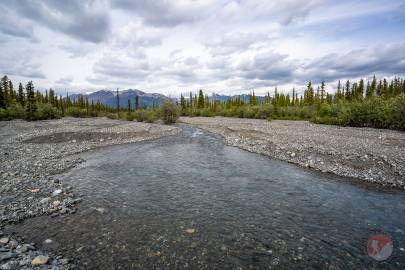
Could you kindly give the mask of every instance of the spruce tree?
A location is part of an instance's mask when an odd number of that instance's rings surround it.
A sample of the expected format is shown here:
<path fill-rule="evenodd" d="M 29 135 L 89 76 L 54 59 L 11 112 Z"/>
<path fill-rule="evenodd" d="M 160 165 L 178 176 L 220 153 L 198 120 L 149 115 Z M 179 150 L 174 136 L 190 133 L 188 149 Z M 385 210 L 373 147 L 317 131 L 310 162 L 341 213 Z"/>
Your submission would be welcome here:
<path fill-rule="evenodd" d="M 28 120 L 32 121 L 33 119 L 34 121 L 34 115 L 36 111 L 36 99 L 35 95 L 34 88 L 32 81 L 29 81 L 26 87 L 26 93 L 27 91 L 26 97 L 27 95 L 26 104 L 26 109 Z"/>
<path fill-rule="evenodd" d="M 49 90 L 48 102 L 51 103 L 52 106 L 56 106 L 56 98 L 54 90 L 51 87 Z"/>
<path fill-rule="evenodd" d="M 372 92 L 370 83 L 368 80 L 366 88 L 366 94 L 365 98 L 368 99 L 372 97 L 372 93 L 371 95 Z"/>
<path fill-rule="evenodd" d="M 3 85 L 0 84 L 0 108 L 4 108 L 2 109 L 6 108 L 5 96 L 3 88 Z"/>
<path fill-rule="evenodd" d="M 355 90 L 355 96 L 356 100 L 361 100 L 363 99 L 364 91 L 364 81 L 362 78 L 359 82 L 359 83 Z"/>
<path fill-rule="evenodd" d="M 85 102 L 86 112 L 86 116 L 89 116 L 89 107 L 88 98 L 86 95 Z"/>
<path fill-rule="evenodd" d="M 129 98 L 127 101 L 128 105 L 127 103 L 128 112 L 131 112 L 131 102 Z"/>
<path fill-rule="evenodd" d="M 382 94 L 383 85 L 381 80 L 379 80 L 379 83 L 376 89 L 376 94 L 377 96 L 381 96 Z"/>
<path fill-rule="evenodd" d="M 388 83 L 385 77 L 383 80 L 381 94 L 381 96 L 385 97 L 385 98 L 389 96 L 389 88 Z"/>
<path fill-rule="evenodd" d="M 14 87 L 12 82 L 10 79 L 8 83 L 9 99 L 9 103 L 12 104 L 16 102 L 16 96 L 14 91 Z"/>
<path fill-rule="evenodd" d="M 292 97 L 292 105 L 295 105 L 296 101 L 295 103 L 295 88 L 293 88 Z"/>
<path fill-rule="evenodd" d="M 17 101 L 20 105 L 25 106 L 25 101 L 24 90 L 22 85 L 20 81 L 18 89 Z"/>
<path fill-rule="evenodd" d="M 10 104 L 11 103 L 10 100 L 8 88 L 9 88 L 9 80 L 6 74 L 1 80 L 2 84 L 3 93 L 4 103 L 4 108 L 8 107 Z"/>
<path fill-rule="evenodd" d="M 321 102 L 323 103 L 325 101 L 326 97 L 325 82 L 323 81 L 322 80 L 320 92 L 321 98 Z"/>
<path fill-rule="evenodd" d="M 197 108 L 200 109 L 204 108 L 204 95 L 202 90 L 200 88 L 199 93 L 197 104 Z"/>
<path fill-rule="evenodd" d="M 186 104 L 184 96 L 181 94 L 180 101 L 180 106 L 183 113 L 186 111 Z"/>
<path fill-rule="evenodd" d="M 48 92 L 48 90 L 46 90 L 45 94 L 44 103 L 49 103 Z"/>
<path fill-rule="evenodd" d="M 341 99 L 342 97 L 341 83 L 339 79 L 338 83 L 336 97 L 336 99 Z"/>
<path fill-rule="evenodd" d="M 345 97 L 345 99 L 349 101 L 351 100 L 352 94 L 350 88 L 350 82 L 348 79 L 346 82 Z"/>
<path fill-rule="evenodd" d="M 139 109 L 139 105 L 140 105 L 139 101 L 139 97 L 137 94 L 135 97 L 135 108 L 133 109 L 138 110 Z"/>
<path fill-rule="evenodd" d="M 117 106 L 117 113 L 119 114 L 120 107 L 119 96 L 119 89 L 117 88 L 116 92 Z"/>
<path fill-rule="evenodd" d="M 65 115 L 65 106 L 64 101 L 61 95 L 60 94 L 59 100 L 61 101 L 59 102 L 62 115 L 63 118 Z"/>

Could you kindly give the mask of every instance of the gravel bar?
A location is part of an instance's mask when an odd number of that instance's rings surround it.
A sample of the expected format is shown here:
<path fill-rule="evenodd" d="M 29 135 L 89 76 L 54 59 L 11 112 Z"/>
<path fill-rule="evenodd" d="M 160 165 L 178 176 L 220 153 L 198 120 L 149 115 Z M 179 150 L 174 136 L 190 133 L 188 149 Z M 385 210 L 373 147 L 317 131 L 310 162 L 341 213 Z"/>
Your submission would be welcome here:
<path fill-rule="evenodd" d="M 266 120 L 217 117 L 180 117 L 181 122 L 197 126 L 208 131 L 222 135 L 226 144 L 281 160 L 297 164 L 308 168 L 312 168 L 327 173 L 332 173 L 337 175 L 375 183 L 396 188 L 405 189 L 405 132 L 368 128 L 342 127 L 338 126 L 314 124 L 306 121 Z"/>
<path fill-rule="evenodd" d="M 72 188 L 61 183 L 55 175 L 62 173 L 83 161 L 77 154 L 88 150 L 106 146 L 154 139 L 164 136 L 173 135 L 181 131 L 178 127 L 164 125 L 123 121 L 104 118 L 64 118 L 57 120 L 30 122 L 19 120 L 0 122 L 0 265 L 0 269 L 64 269 L 70 269 L 74 267 L 69 260 L 53 254 L 44 254 L 35 248 L 35 243 L 26 243 L 15 235 L 3 235 L 1 229 L 7 224 L 21 221 L 27 218 L 46 214 L 55 216 L 73 213 L 76 211 L 76 204 L 80 202 L 81 198 L 74 194 Z"/>

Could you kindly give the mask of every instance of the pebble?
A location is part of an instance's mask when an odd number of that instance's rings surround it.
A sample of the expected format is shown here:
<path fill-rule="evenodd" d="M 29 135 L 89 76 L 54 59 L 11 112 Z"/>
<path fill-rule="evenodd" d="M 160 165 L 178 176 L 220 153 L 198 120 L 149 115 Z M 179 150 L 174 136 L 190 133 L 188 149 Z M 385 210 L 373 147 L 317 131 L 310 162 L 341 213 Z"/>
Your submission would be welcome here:
<path fill-rule="evenodd" d="M 50 198 L 48 197 L 46 198 L 44 198 L 40 200 L 40 203 L 43 204 L 47 204 L 50 200 Z"/>
<path fill-rule="evenodd" d="M 46 264 L 48 262 L 49 258 L 48 256 L 46 256 L 40 255 L 36 257 L 32 260 L 31 265 L 34 267 L 40 266 Z"/>
<path fill-rule="evenodd" d="M 46 244 L 50 244 L 53 243 L 53 240 L 51 239 L 47 239 L 43 242 Z"/>
<path fill-rule="evenodd" d="M 189 234 L 193 234 L 197 231 L 196 230 L 192 228 L 189 228 L 184 231 Z"/>
<path fill-rule="evenodd" d="M 105 209 L 103 208 L 96 208 L 95 210 L 100 213 L 103 214 L 105 211 Z"/>
<path fill-rule="evenodd" d="M 52 204 L 53 206 L 53 207 L 57 208 L 60 204 L 61 202 L 59 200 L 55 200 L 55 202 L 54 200 Z"/>
<path fill-rule="evenodd" d="M 2 237 L 4 238 L 0 238 L 0 244 L 7 244 L 9 242 L 9 238 L 7 237 Z"/>
<path fill-rule="evenodd" d="M 55 196 L 56 196 L 62 193 L 62 190 L 60 189 L 56 189 L 58 190 L 53 191 L 52 195 Z"/>

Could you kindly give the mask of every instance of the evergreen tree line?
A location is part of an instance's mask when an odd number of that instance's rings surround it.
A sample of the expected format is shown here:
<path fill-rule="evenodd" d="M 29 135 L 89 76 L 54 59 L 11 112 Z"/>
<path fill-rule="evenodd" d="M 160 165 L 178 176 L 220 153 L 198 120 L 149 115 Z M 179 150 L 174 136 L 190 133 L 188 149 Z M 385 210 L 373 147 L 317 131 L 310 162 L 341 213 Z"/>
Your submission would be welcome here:
<path fill-rule="evenodd" d="M 334 93 L 328 93 L 324 82 L 315 87 L 310 81 L 300 96 L 294 87 L 291 92 L 286 94 L 275 89 L 272 95 L 268 92 L 266 96 L 260 98 L 255 95 L 254 91 L 249 94 L 247 100 L 242 100 L 240 95 L 235 97 L 229 98 L 225 101 L 216 100 L 214 94 L 211 99 L 201 89 L 197 95 L 190 94 L 187 98 L 182 94 L 178 103 L 182 116 L 219 116 L 248 118 L 271 119 L 308 120 L 318 123 L 365 127 L 387 128 L 405 130 L 405 80 L 396 76 L 391 82 L 386 79 L 377 80 L 375 75 L 371 81 L 361 79 L 357 82 L 348 81 L 344 82 L 339 81 Z"/>
<path fill-rule="evenodd" d="M 127 100 L 127 109 L 120 108 L 119 99 L 119 93 L 117 88 L 117 103 L 114 108 L 105 105 L 100 102 L 89 101 L 87 97 L 80 95 L 73 99 L 68 94 L 64 97 L 56 95 L 53 89 L 46 90 L 44 94 L 34 89 L 34 85 L 31 80 L 24 86 L 20 82 L 17 90 L 15 89 L 12 81 L 6 75 L 1 79 L 0 88 L 0 120 L 25 119 L 29 121 L 51 119 L 67 116 L 78 117 L 94 117 L 105 116 L 112 119 L 123 119 L 149 122 L 153 122 L 160 118 L 166 123 L 173 123 L 178 117 L 178 111 L 174 104 L 162 104 L 161 109 L 154 105 L 149 108 L 140 106 L 140 98 L 137 94 L 134 99 L 131 107 L 131 100 Z"/>
<path fill-rule="evenodd" d="M 1 79 L 0 88 L 0 120 L 25 119 L 31 121 L 58 118 L 66 116 L 81 117 L 87 117 L 106 116 L 116 112 L 116 108 L 111 108 L 99 102 L 89 101 L 87 97 L 80 95 L 73 101 L 68 94 L 64 97 L 60 95 L 58 96 L 53 89 L 46 90 L 44 94 L 39 91 L 35 91 L 34 85 L 31 80 L 24 86 L 20 82 L 16 90 L 13 83 L 6 75 Z M 134 99 L 135 108 L 139 108 L 139 96 Z"/>
<path fill-rule="evenodd" d="M 159 118 L 168 123 L 175 121 L 179 114 L 185 116 L 219 116 L 249 118 L 272 119 L 308 120 L 318 123 L 365 127 L 387 128 L 405 130 L 405 80 L 396 76 L 391 82 L 385 78 L 377 81 L 375 75 L 371 81 L 365 81 L 361 79 L 357 82 L 352 82 L 348 80 L 344 82 L 339 81 L 334 93 L 328 93 L 324 81 L 318 87 L 309 82 L 301 95 L 294 89 L 287 94 L 277 89 L 263 97 L 256 96 L 254 91 L 249 94 L 247 99 L 237 96 L 223 101 L 216 99 L 214 94 L 211 98 L 201 90 L 196 94 L 190 93 L 187 98 L 182 95 L 175 107 L 167 103 L 159 107 L 140 108 L 139 96 L 135 97 L 133 105 L 128 101 L 127 109 L 119 108 L 119 94 L 117 89 L 117 106 L 111 108 L 99 102 L 88 101 L 87 97 L 81 95 L 72 100 L 68 94 L 64 97 L 56 95 L 54 90 L 50 89 L 42 93 L 35 90 L 32 81 L 28 82 L 24 87 L 20 82 L 16 90 L 11 80 L 5 75 L 1 80 L 0 87 L 0 120 L 20 119 L 37 120 L 57 118 L 65 116 L 82 117 L 89 117 L 106 116 L 110 118 L 120 118 L 130 120 L 153 122 Z"/>

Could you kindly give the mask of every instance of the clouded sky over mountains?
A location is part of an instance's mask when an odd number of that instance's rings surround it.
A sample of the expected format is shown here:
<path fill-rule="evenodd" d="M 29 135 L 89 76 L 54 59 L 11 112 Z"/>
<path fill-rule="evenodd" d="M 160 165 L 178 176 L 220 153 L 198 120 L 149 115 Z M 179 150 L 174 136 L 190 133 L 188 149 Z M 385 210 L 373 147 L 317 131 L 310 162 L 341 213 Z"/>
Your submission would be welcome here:
<path fill-rule="evenodd" d="M 317 0 L 276 0 L 272 1 L 254 0 L 179 0 L 175 1 L 155 0 L 151 1 L 121 0 L 110 1 L 54 0 L 31 1 L 16 0 L 0 1 L 0 49 L 0 74 L 6 74 L 14 80 L 25 82 L 32 79 L 38 88 L 52 87 L 62 92 L 68 89 L 85 92 L 105 88 L 134 88 L 177 96 L 181 93 L 202 88 L 208 91 L 227 94 L 244 92 L 254 89 L 259 93 L 264 93 L 277 87 L 288 90 L 293 86 L 300 88 L 309 80 L 316 82 L 323 80 L 334 86 L 337 79 L 366 78 L 375 74 L 379 76 L 405 75 L 405 1 L 339 1 Z"/>

